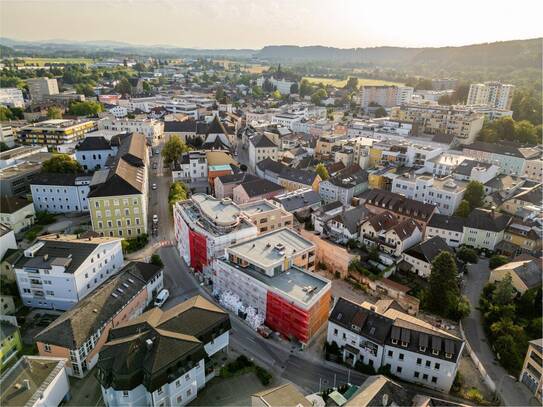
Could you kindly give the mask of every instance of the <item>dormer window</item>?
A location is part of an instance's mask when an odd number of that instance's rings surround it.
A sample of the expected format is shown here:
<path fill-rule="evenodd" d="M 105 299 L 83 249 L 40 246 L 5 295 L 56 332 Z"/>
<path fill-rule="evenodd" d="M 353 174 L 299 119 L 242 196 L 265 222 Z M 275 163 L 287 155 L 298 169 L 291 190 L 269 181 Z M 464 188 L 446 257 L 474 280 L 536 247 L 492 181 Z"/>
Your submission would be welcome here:
<path fill-rule="evenodd" d="M 452 358 L 452 354 L 450 353 L 445 353 L 445 357 L 448 359 L 451 359 Z"/>
<path fill-rule="evenodd" d="M 402 341 L 401 344 L 402 347 L 407 347 L 408 346 L 408 342 Z"/>
<path fill-rule="evenodd" d="M 419 349 L 421 352 L 426 352 L 426 349 L 428 349 L 424 346 L 420 346 Z"/>
<path fill-rule="evenodd" d="M 391 340 L 392 344 L 396 344 L 394 345 L 398 344 L 398 340 L 397 339 L 393 339 Z"/>
<path fill-rule="evenodd" d="M 433 349 L 432 352 L 433 355 L 439 355 L 439 350 L 437 349 Z"/>

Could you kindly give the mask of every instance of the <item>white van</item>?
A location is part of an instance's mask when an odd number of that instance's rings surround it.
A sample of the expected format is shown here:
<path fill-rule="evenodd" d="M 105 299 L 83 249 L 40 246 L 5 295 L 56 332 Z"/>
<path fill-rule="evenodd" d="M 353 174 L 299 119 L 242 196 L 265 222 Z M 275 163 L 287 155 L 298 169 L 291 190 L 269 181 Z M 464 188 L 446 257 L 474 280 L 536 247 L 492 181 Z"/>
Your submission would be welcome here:
<path fill-rule="evenodd" d="M 162 289 L 157 296 L 155 300 L 154 305 L 155 307 L 159 307 L 163 306 L 163 305 L 169 297 L 169 291 L 166 289 Z"/>

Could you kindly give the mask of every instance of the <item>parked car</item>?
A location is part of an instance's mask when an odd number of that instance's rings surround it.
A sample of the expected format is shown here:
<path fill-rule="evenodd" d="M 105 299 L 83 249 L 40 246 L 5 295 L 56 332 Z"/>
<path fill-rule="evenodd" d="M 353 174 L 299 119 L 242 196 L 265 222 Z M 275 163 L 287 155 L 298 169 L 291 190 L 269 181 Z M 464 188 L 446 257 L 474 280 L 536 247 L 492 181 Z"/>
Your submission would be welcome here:
<path fill-rule="evenodd" d="M 155 190 L 157 189 L 157 186 L 154 182 L 152 185 L 152 189 Z"/>
<path fill-rule="evenodd" d="M 169 290 L 165 289 L 162 289 L 157 296 L 155 300 L 154 305 L 155 307 L 159 307 L 163 306 L 166 301 L 169 297 Z"/>
<path fill-rule="evenodd" d="M 158 223 L 158 216 L 159 215 L 155 214 L 153 215 L 153 219 L 152 217 L 154 223 Z"/>

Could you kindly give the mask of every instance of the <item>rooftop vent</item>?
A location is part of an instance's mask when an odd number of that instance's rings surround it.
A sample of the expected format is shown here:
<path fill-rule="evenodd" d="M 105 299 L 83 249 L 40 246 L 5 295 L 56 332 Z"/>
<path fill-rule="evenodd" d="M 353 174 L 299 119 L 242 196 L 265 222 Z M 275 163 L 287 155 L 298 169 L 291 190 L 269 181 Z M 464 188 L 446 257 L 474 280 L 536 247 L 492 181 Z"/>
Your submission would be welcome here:
<path fill-rule="evenodd" d="M 285 245 L 281 243 L 277 243 L 274 248 L 278 253 L 283 254 L 285 253 Z"/>

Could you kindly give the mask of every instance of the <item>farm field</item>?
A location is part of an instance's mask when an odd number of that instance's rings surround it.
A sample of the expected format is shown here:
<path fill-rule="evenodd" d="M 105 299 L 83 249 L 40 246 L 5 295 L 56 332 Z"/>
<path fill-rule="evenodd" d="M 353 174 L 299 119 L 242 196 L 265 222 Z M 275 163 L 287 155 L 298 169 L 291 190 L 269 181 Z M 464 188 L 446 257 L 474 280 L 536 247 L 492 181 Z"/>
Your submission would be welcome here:
<path fill-rule="evenodd" d="M 310 83 L 315 84 L 322 83 L 325 85 L 329 85 L 340 88 L 346 85 L 347 79 L 342 80 L 338 79 L 321 77 L 305 77 L 302 79 L 307 79 Z M 362 78 L 358 78 L 358 86 L 368 86 L 391 85 L 396 85 L 400 86 L 404 84 L 403 83 L 374 79 Z"/>
<path fill-rule="evenodd" d="M 25 64 L 29 65 L 32 64 L 40 66 L 44 66 L 46 64 L 84 64 L 88 65 L 93 63 L 93 60 L 88 58 L 43 58 L 26 57 L 22 58 L 17 59 L 23 59 Z"/>

